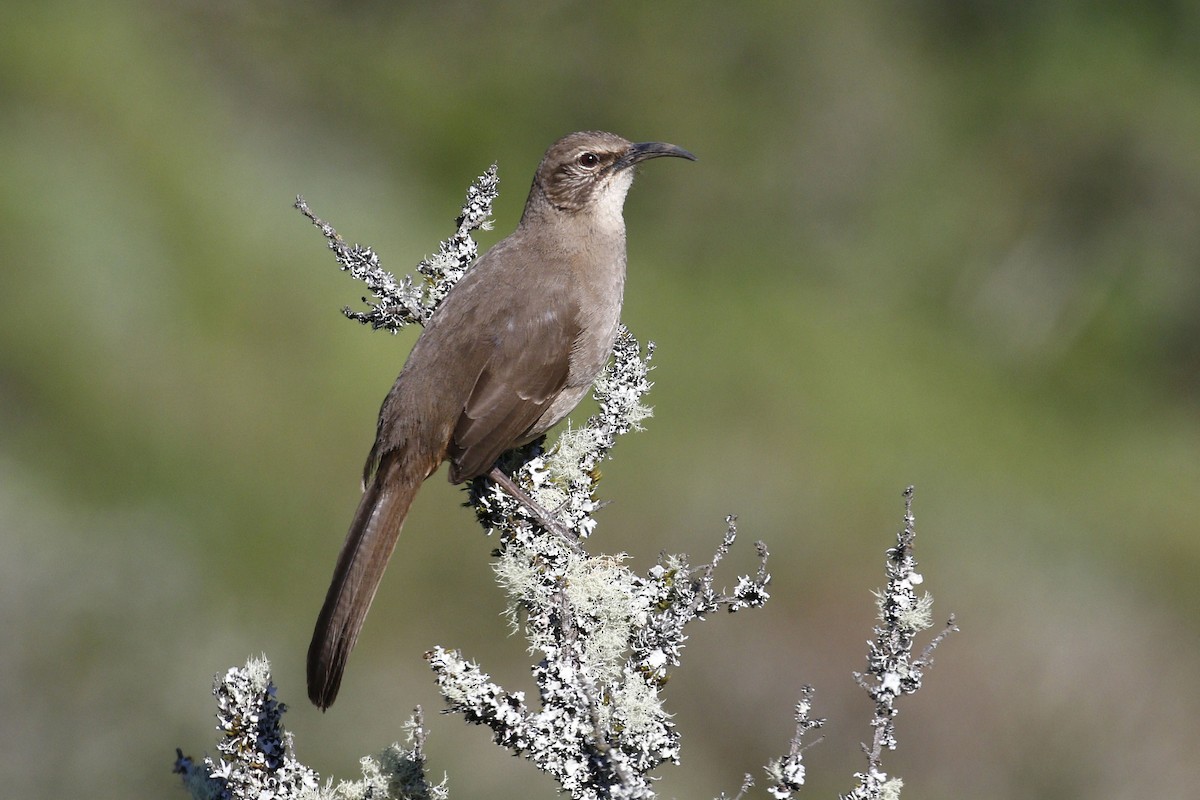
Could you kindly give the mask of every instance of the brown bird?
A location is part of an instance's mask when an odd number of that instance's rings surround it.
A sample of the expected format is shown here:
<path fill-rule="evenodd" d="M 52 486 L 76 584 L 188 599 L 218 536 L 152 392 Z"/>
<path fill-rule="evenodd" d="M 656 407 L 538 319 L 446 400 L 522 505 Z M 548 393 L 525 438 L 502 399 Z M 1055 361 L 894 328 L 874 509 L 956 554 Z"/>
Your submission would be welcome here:
<path fill-rule="evenodd" d="M 694 160 L 692 153 L 663 142 L 632 143 L 611 133 L 579 131 L 551 145 L 537 169 L 518 229 L 479 258 L 450 292 L 429 321 L 381 407 L 375 441 L 364 469 L 364 492 L 342 548 L 307 656 L 308 697 L 323 710 L 336 699 L 346 664 L 417 490 L 445 459 L 450 461 L 449 480 L 456 484 L 490 472 L 499 456 L 542 435 L 577 406 L 609 358 L 618 327 L 626 270 L 626 241 L 622 207 L 639 162 L 666 155 Z"/>

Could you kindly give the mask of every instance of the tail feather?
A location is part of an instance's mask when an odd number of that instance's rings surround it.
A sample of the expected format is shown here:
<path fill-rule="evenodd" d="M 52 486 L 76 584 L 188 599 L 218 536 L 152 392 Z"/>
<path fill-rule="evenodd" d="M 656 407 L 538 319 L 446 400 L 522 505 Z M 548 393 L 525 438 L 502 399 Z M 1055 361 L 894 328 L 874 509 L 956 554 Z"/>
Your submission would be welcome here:
<path fill-rule="evenodd" d="M 381 467 L 365 490 L 339 556 L 325 601 L 317 621 L 307 658 L 307 681 L 310 700 L 323 711 L 336 699 L 348 657 L 358 636 L 421 480 L 408 477 L 398 459 Z"/>

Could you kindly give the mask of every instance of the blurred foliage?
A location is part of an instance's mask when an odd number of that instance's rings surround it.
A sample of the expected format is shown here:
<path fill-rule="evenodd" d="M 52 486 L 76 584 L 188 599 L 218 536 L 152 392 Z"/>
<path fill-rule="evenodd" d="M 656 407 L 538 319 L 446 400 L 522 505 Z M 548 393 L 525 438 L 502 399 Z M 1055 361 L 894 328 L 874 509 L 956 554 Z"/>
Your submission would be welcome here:
<path fill-rule="evenodd" d="M 263 650 L 272 658 L 304 759 L 326 772 L 354 776 L 357 756 L 391 743 L 412 704 L 440 707 L 419 654 L 434 644 L 462 647 L 509 683 L 527 681 L 520 641 L 506 638 L 482 540 L 455 490 L 436 479 L 421 495 L 335 708 L 323 717 L 304 704 L 302 653 L 351 509 L 378 405 L 412 342 L 352 326 L 337 311 L 360 295 L 290 203 L 298 191 L 348 238 L 372 244 L 398 273 L 408 270 L 448 232 L 469 180 L 497 160 L 503 184 L 493 242 L 515 224 L 532 170 L 548 143 L 567 131 L 594 127 L 683 145 L 702 160 L 647 166 L 627 205 L 631 262 L 625 319 L 637 335 L 658 341 L 654 419 L 605 466 L 606 511 L 594 546 L 648 564 L 661 548 L 708 554 L 730 511 L 774 552 L 775 599 L 764 613 L 709 621 L 666 691 L 684 736 L 684 767 L 663 770 L 663 796 L 713 796 L 784 748 L 798 686 L 813 682 L 829 736 L 809 754 L 817 795 L 846 790 L 870 709 L 848 674 L 861 666 L 884 549 L 900 523 L 902 487 L 917 483 L 918 553 L 942 614 L 956 610 L 966 632 L 943 647 L 924 693 L 902 707 L 893 769 L 922 797 L 1167 797 L 1200 780 L 1188 748 L 1199 716 L 1200 436 L 1200 7 L 1183 2 L 1063 4 L 976 2 L 730 4 L 62 2 L 8 5 L 0 40 L 0 438 L 0 603 L 7 634 L 0 648 L 0 778 L 15 796 L 169 796 L 174 745 L 195 751 L 210 741 L 208 677 Z M 551 797 L 553 788 L 455 720 L 436 721 L 428 750 L 456 796 Z"/>

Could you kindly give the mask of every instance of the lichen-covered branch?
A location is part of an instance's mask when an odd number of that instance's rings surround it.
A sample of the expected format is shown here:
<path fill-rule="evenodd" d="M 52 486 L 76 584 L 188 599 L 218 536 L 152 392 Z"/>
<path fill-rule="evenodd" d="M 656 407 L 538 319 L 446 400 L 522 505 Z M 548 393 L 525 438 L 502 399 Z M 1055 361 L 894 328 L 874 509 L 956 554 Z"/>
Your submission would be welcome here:
<path fill-rule="evenodd" d="M 715 571 L 737 537 L 733 517 L 712 561 L 694 569 L 684 556 L 664 556 L 644 577 L 631 572 L 617 556 L 590 556 L 542 530 L 538 517 L 490 482 L 480 478 L 469 492 L 483 526 L 499 535 L 496 572 L 510 599 L 510 619 L 523 627 L 532 651 L 542 657 L 532 670 L 539 689 L 538 708 L 530 708 L 522 694 L 504 690 L 459 652 L 438 648 L 427 655 L 448 705 L 469 721 L 490 728 L 497 742 L 528 758 L 576 798 L 653 798 L 649 772 L 664 762 L 679 760 L 679 737 L 658 695 L 670 668 L 679 664 L 686 624 L 720 609 L 731 611 L 763 605 L 768 598 L 767 550 L 759 543 L 760 566 L 756 574 L 740 577 L 732 591 L 721 590 L 715 583 Z M 593 531 L 595 465 L 608 454 L 618 434 L 634 429 L 648 413 L 641 398 L 649 388 L 647 360 L 627 331 L 622 331 L 613 361 L 596 386 L 599 411 L 579 429 L 567 432 L 547 454 L 537 445 L 511 456 L 514 475 L 544 507 L 557 509 L 562 521 L 582 537 Z"/>
<path fill-rule="evenodd" d="M 777 800 L 784 800 L 791 797 L 804 786 L 806 775 L 806 768 L 803 762 L 803 752 L 814 743 L 806 743 L 805 738 L 810 732 L 820 729 L 825 723 L 825 719 L 811 717 L 813 688 L 807 685 L 801 688 L 801 699 L 794 708 L 795 732 L 789 744 L 789 751 L 784 757 L 772 761 L 764 768 L 771 781 L 767 791 Z"/>
<path fill-rule="evenodd" d="M 215 680 L 213 692 L 218 704 L 219 757 L 206 756 L 198 762 L 178 751 L 173 771 L 180 775 L 185 787 L 195 800 L 260 800 L 265 797 L 286 800 L 360 800 L 367 798 L 402 800 L 443 800 L 447 797 L 445 782 L 431 784 L 425 776 L 424 731 L 421 708 L 417 709 L 406 725 L 409 748 L 395 743 L 375 758 L 364 757 L 361 762 L 363 779 L 333 786 L 331 780 L 322 786 L 316 772 L 295 759 L 291 734 L 284 729 L 282 720 L 287 707 L 276 699 L 276 688 L 270 677 L 270 664 L 264 659 L 250 658 L 244 667 L 231 669 Z"/>
<path fill-rule="evenodd" d="M 859 784 L 843 800 L 888 800 L 899 796 L 902 781 L 885 773 L 882 768 L 882 751 L 896 749 L 895 718 L 898 712 L 896 701 L 900 696 L 914 694 L 921 688 L 924 670 L 931 665 L 933 651 L 949 633 L 958 630 L 952 614 L 944 629 L 927 644 L 920 654 L 914 657 L 916 635 L 932 626 L 932 597 L 927 593 L 918 596 L 916 588 L 924 582 L 914 555 L 915 521 L 912 511 L 914 488 L 910 486 L 904 491 L 905 505 L 904 527 L 897 535 L 897 545 L 887 551 L 887 586 L 877 594 L 880 624 L 874 628 L 875 637 L 868 645 L 868 667 L 865 673 L 855 673 L 856 680 L 869 694 L 875 705 L 871 724 L 874 731 L 872 745 L 863 747 L 868 759 L 867 771 L 855 774 Z"/>
<path fill-rule="evenodd" d="M 342 312 L 349 318 L 394 333 L 411 323 L 424 324 L 451 288 L 462 276 L 478 255 L 478 246 L 470 234 L 477 230 L 491 228 L 492 205 L 498 194 L 498 177 L 496 165 L 494 164 L 470 186 L 453 235 L 441 243 L 437 254 L 421 261 L 417 268 L 419 282 L 407 275 L 400 279 L 382 268 L 378 257 L 371 248 L 358 245 L 347 245 L 335 229 L 312 212 L 302 196 L 298 196 L 294 205 L 322 232 L 342 269 L 364 283 L 375 296 L 375 301 L 362 298 L 369 310 L 360 312 L 345 307 Z"/>

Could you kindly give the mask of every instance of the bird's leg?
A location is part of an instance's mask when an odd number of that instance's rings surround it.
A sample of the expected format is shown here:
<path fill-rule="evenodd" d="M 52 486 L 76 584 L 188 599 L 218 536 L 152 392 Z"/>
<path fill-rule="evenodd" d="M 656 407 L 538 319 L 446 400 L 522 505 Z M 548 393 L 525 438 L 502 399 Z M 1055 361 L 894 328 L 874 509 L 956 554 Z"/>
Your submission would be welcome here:
<path fill-rule="evenodd" d="M 581 549 L 576 535 L 537 502 L 497 466 L 493 466 L 487 476 L 503 488 L 534 515 L 545 528 L 561 537 L 576 550 Z"/>

